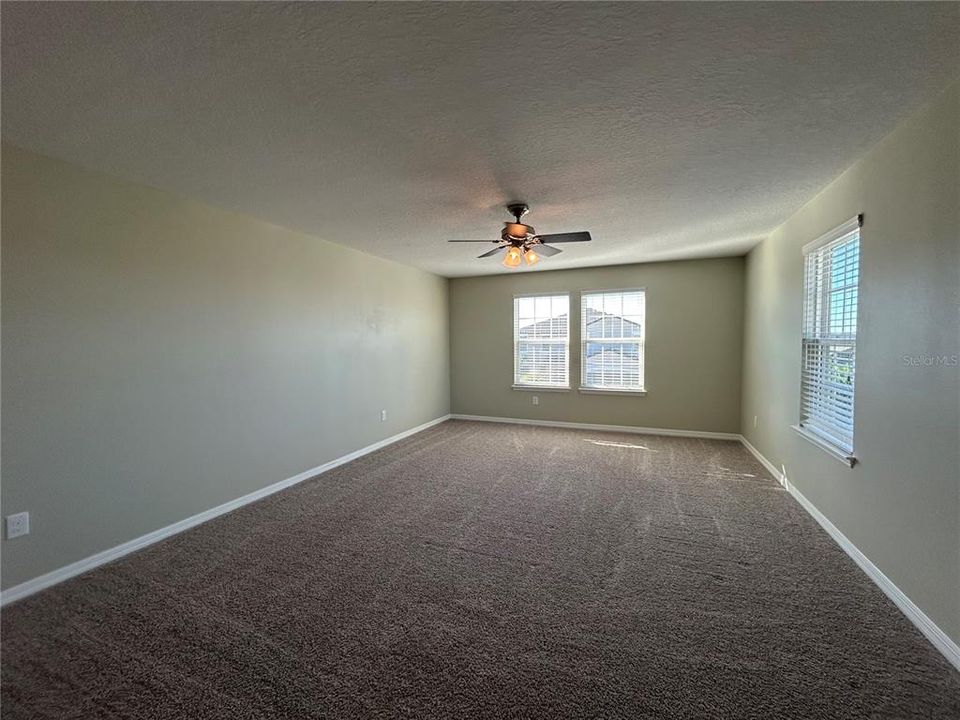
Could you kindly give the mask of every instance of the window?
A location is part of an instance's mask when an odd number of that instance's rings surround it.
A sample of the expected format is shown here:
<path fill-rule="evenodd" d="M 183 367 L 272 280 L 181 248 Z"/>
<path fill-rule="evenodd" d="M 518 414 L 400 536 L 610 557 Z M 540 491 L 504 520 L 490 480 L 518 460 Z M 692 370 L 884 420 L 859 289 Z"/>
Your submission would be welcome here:
<path fill-rule="evenodd" d="M 644 387 L 645 293 L 642 289 L 582 293 L 581 301 L 582 387 L 588 389 L 642 392 Z"/>
<path fill-rule="evenodd" d="M 802 363 L 800 417 L 799 428 L 852 464 L 854 421 L 854 405 L 859 265 L 860 221 L 859 216 L 804 247 L 804 302 L 802 336 Z"/>
<path fill-rule="evenodd" d="M 569 341 L 569 295 L 522 296 L 514 298 L 514 386 L 567 388 L 569 384 L 568 371 Z"/>

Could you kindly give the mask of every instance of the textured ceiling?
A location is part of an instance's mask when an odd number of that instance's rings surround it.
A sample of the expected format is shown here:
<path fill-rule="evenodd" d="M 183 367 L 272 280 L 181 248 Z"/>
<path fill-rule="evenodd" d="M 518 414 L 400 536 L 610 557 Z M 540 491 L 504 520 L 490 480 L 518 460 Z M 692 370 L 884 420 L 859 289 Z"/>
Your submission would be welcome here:
<path fill-rule="evenodd" d="M 450 276 L 506 272 L 496 260 L 474 260 L 485 246 L 444 243 L 447 238 L 496 238 L 508 199 L 526 201 L 533 209 L 527 220 L 542 232 L 592 230 L 594 243 L 566 246 L 563 254 L 540 263 L 542 269 L 743 253 L 960 72 L 960 4 L 545 4 L 9 3 L 2 4 L 2 118 L 4 139 L 40 152 L 299 229 L 323 238 Z"/>

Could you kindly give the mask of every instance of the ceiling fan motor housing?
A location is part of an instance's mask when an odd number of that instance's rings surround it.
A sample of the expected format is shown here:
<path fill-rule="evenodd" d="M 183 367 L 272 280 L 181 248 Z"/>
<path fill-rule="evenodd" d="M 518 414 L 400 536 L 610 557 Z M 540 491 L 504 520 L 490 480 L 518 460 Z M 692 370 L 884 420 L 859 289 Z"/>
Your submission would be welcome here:
<path fill-rule="evenodd" d="M 521 242 L 526 240 L 535 234 L 535 229 L 531 226 L 520 223 L 507 222 L 502 232 L 501 237 L 504 241 L 512 242 L 513 241 Z"/>

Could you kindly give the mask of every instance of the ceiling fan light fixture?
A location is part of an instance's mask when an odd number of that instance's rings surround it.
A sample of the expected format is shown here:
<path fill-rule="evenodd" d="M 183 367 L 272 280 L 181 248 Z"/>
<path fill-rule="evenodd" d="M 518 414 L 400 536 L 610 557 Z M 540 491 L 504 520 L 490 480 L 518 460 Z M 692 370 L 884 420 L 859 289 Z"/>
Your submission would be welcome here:
<path fill-rule="evenodd" d="M 531 266 L 535 264 L 540 261 L 540 257 L 532 248 L 527 250 L 524 254 L 524 259 L 527 265 Z"/>
<path fill-rule="evenodd" d="M 514 268 L 520 266 L 522 259 L 522 254 L 519 248 L 511 246 L 507 251 L 502 262 L 503 265 L 509 268 Z"/>

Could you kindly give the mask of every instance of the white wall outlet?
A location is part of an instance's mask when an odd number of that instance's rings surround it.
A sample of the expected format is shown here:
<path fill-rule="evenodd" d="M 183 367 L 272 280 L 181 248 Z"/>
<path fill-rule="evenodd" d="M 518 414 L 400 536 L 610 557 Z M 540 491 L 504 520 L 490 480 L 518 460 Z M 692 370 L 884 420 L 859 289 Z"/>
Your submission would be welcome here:
<path fill-rule="evenodd" d="M 10 515 L 5 517 L 6 533 L 6 538 L 10 539 L 29 534 L 29 512 L 22 512 Z"/>
<path fill-rule="evenodd" d="M 380 413 L 380 421 L 384 423 L 387 419 L 387 411 L 386 409 L 382 409 Z"/>
<path fill-rule="evenodd" d="M 758 428 L 758 416 L 755 415 L 753 421 L 753 425 L 754 429 Z"/>
<path fill-rule="evenodd" d="M 533 397 L 532 395 L 532 403 L 535 407 L 539 405 L 539 396 L 534 395 Z"/>

